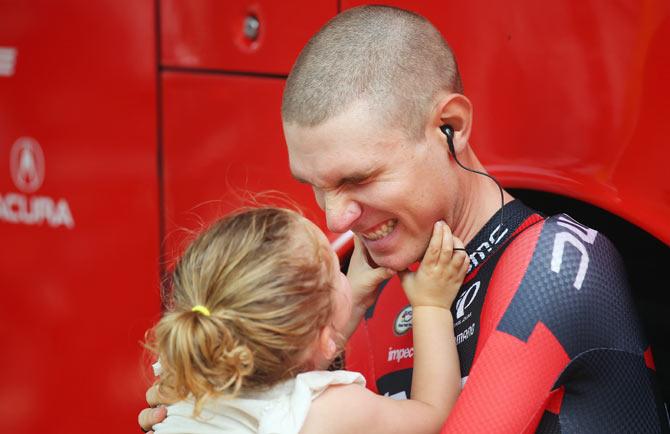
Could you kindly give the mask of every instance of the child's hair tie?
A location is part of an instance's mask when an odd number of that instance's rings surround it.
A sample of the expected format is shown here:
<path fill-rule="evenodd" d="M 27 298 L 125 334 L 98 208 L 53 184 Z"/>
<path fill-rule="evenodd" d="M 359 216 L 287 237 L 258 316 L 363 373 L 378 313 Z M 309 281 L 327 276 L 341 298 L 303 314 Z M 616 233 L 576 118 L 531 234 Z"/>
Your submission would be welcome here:
<path fill-rule="evenodd" d="M 205 316 L 209 317 L 211 314 L 209 310 L 209 309 L 202 305 L 196 305 L 190 310 L 193 312 L 197 312 L 202 314 Z"/>

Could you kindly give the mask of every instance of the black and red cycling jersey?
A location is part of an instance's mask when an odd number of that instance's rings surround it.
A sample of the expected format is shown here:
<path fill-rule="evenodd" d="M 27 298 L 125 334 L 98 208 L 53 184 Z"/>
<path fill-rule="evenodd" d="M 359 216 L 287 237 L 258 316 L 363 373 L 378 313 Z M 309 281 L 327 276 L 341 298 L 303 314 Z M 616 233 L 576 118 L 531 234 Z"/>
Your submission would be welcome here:
<path fill-rule="evenodd" d="M 667 412 L 656 385 L 653 359 L 635 313 L 621 259 L 612 244 L 603 236 L 563 214 L 545 218 L 515 200 L 504 206 L 504 222 L 500 226 L 499 211 L 466 246 L 471 262 L 471 267 L 452 307 L 454 329 L 460 362 L 463 390 L 444 427 L 442 432 L 469 433 L 559 433 L 624 432 L 637 433 L 670 432 Z M 371 390 L 400 400 L 410 394 L 413 357 L 411 324 L 412 310 L 396 277 L 382 284 L 378 297 L 349 343 L 346 368 L 364 373 Z"/>

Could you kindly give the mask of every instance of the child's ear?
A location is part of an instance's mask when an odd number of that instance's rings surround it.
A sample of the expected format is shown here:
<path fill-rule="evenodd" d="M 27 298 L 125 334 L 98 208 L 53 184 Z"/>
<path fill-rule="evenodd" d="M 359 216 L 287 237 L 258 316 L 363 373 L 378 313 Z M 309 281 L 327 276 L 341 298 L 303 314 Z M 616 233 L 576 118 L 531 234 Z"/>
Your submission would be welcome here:
<path fill-rule="evenodd" d="M 325 326 L 321 331 L 319 338 L 319 349 L 325 359 L 329 361 L 335 358 L 337 354 L 337 346 L 334 339 L 334 335 L 333 328 L 329 326 Z"/>

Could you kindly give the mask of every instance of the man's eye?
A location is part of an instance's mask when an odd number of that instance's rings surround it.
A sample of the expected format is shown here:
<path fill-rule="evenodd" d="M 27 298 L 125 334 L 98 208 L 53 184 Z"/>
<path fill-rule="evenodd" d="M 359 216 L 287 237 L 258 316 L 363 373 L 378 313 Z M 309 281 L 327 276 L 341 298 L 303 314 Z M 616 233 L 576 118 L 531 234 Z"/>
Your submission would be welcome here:
<path fill-rule="evenodd" d="M 357 180 L 352 184 L 358 186 L 367 185 L 373 182 L 374 181 L 370 178 L 364 178 L 366 179 Z"/>
<path fill-rule="evenodd" d="M 362 185 L 368 183 L 370 178 L 351 178 L 342 183 L 345 185 L 353 185 L 351 186 Z"/>

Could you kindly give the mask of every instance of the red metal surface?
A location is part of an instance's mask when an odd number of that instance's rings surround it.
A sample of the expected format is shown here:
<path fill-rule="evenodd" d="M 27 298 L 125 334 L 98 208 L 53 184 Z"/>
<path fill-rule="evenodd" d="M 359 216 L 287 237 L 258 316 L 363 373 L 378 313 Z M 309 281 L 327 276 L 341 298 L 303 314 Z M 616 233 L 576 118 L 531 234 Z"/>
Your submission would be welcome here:
<path fill-rule="evenodd" d="M 279 113 L 283 80 L 239 75 L 162 72 L 163 107 L 156 107 L 156 37 L 161 39 L 163 64 L 169 67 L 223 70 L 274 75 L 286 74 L 305 41 L 336 12 L 337 2 L 204 1 L 62 2 L 0 0 L 0 46 L 18 50 L 13 74 L 7 73 L 7 51 L 0 51 L 0 279 L 4 300 L 0 305 L 0 341 L 5 355 L 0 362 L 0 432 L 20 433 L 133 432 L 147 382 L 140 368 L 142 333 L 158 315 L 159 222 L 156 113 L 162 109 L 167 237 L 164 251 L 178 253 L 184 234 L 179 227 L 191 228 L 241 204 L 244 192 L 272 189 L 287 191 L 314 221 L 324 223 L 309 190 L 290 179 Z M 511 6 L 476 0 L 468 2 L 386 2 L 425 14 L 442 30 L 458 55 L 466 89 L 476 108 L 473 144 L 484 164 L 508 186 L 537 189 L 574 197 L 614 212 L 670 244 L 670 186 L 663 169 L 668 157 L 670 77 L 670 3 L 663 1 L 605 3 L 568 1 L 548 4 L 523 0 Z M 25 148 L 43 174 L 42 184 L 13 180 L 9 162 Z M 256 44 L 242 39 L 243 19 L 251 11 L 262 23 Z M 160 5 L 161 36 L 156 34 L 154 4 Z M 52 224 L 34 216 L 40 213 L 57 215 Z M 39 203 L 21 214 L 21 201 Z M 73 218 L 69 227 L 63 214 L 62 203 Z M 361 3 L 343 0 L 343 9 Z"/>
<path fill-rule="evenodd" d="M 268 0 L 237 0 L 233 1 L 205 0 L 186 2 L 179 0 L 161 0 L 161 20 L 162 64 L 172 66 L 280 74 L 288 74 L 293 62 L 308 39 L 329 19 L 337 13 L 337 2 L 333 0 L 295 0 L 288 3 Z M 254 41 L 244 36 L 244 21 L 247 16 L 255 16 L 260 23 L 258 36 Z"/>
<path fill-rule="evenodd" d="M 436 2 L 386 1 L 381 3 L 408 8 L 427 16 L 443 33 L 457 54 L 465 88 L 475 107 L 475 126 L 471 143 L 488 169 L 508 187 L 529 188 L 556 193 L 576 198 L 608 210 L 639 226 L 666 243 L 670 242 L 670 187 L 665 170 L 670 154 L 668 143 L 670 135 L 670 84 L 667 79 L 670 74 L 670 3 L 664 0 L 642 2 L 631 0 L 615 3 L 570 1 L 546 3 L 529 0 L 495 5 L 483 0 L 464 2 Z M 343 9 L 368 2 L 343 0 Z"/>
<path fill-rule="evenodd" d="M 317 222 L 324 222 L 314 200 L 311 189 L 296 182 L 290 176 L 287 153 L 281 127 L 280 106 L 284 80 L 268 78 L 172 73 L 163 75 L 165 180 L 167 228 L 166 250 L 170 259 L 180 252 L 186 233 L 178 228 L 195 229 L 230 210 L 242 206 L 249 197 L 246 193 L 270 190 L 286 192 L 297 203 L 303 205 L 307 215 Z"/>
<path fill-rule="evenodd" d="M 74 226 L 38 219 L 32 224 L 25 223 L 40 213 L 34 208 L 21 211 L 18 203 L 0 210 L 0 285 L 3 300 L 0 306 L 0 432 L 14 434 L 43 432 L 62 434 L 85 432 L 118 433 L 136 431 L 136 415 L 145 397 L 139 340 L 160 309 L 157 298 L 158 222 L 156 160 L 155 71 L 153 30 L 154 10 L 151 2 L 120 2 L 110 0 L 91 2 L 69 1 L 0 1 L 0 47 L 14 47 L 18 53 L 13 75 L 0 76 L 0 195 L 5 206 L 15 198 L 66 203 Z M 22 136 L 32 137 L 43 151 L 43 182 L 35 191 L 22 192 L 10 175 L 10 155 L 13 145 Z M 25 161 L 39 161 L 37 154 L 29 150 Z"/>

